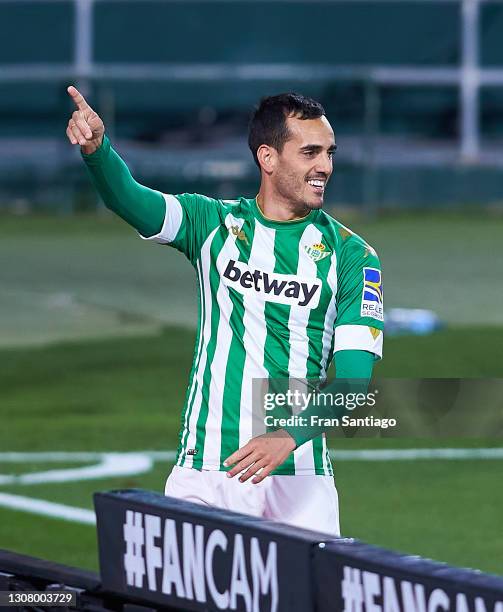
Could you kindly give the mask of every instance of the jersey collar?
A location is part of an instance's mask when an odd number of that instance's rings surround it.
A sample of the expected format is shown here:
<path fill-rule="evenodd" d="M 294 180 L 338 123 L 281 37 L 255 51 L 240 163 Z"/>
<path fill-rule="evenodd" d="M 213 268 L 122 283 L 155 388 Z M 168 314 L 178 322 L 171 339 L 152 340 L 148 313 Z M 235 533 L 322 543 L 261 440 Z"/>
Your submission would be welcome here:
<path fill-rule="evenodd" d="M 311 210 L 306 216 L 299 219 L 289 220 L 285 221 L 273 220 L 266 217 L 265 216 L 257 203 L 256 198 L 251 199 L 251 208 L 256 219 L 262 224 L 268 227 L 279 229 L 287 229 L 291 227 L 305 226 L 306 225 L 313 222 L 319 210 Z"/>

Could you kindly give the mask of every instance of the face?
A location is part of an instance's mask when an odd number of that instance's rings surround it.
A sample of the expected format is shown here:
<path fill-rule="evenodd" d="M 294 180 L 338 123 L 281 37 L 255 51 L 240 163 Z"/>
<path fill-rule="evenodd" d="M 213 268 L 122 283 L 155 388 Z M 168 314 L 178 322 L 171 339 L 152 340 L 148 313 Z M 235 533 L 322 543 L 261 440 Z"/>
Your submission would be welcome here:
<path fill-rule="evenodd" d="M 332 173 L 332 157 L 336 148 L 334 133 L 326 117 L 321 118 L 304 120 L 293 117 L 287 118 L 287 126 L 290 133 L 290 138 L 285 144 L 281 152 L 275 151 L 274 167 L 270 175 L 271 180 L 277 193 L 291 204 L 292 208 L 320 209 L 323 204 L 325 187 Z"/>

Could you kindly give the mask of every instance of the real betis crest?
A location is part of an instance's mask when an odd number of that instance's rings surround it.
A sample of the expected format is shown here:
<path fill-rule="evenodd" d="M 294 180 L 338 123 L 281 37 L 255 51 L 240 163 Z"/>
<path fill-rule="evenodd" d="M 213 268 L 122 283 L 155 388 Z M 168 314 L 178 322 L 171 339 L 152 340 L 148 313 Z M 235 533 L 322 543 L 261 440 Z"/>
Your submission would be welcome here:
<path fill-rule="evenodd" d="M 320 261 L 331 254 L 331 251 L 326 248 L 322 243 L 317 243 L 310 246 L 305 245 L 304 249 L 308 256 L 316 263 Z"/>

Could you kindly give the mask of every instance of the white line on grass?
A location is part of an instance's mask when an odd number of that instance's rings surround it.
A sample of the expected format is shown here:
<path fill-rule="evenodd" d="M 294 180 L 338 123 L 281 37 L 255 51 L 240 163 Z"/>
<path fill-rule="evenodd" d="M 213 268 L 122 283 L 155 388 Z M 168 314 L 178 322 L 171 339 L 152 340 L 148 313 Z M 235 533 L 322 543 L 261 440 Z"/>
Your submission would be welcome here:
<path fill-rule="evenodd" d="M 454 460 L 473 459 L 478 460 L 499 459 L 503 459 L 503 448 L 415 448 L 411 449 L 397 449 L 345 450 L 330 450 L 330 457 L 335 460 L 362 461 L 386 461 L 429 460 Z"/>
<path fill-rule="evenodd" d="M 88 525 L 95 525 L 96 520 L 94 511 L 65 505 L 18 495 L 14 495 L 5 493 L 0 493 L 0 506 L 12 509 L 20 510 L 40 515 Z"/>
<path fill-rule="evenodd" d="M 126 452 L 82 452 L 78 451 L 74 452 L 68 451 L 20 452 L 0 452 L 0 462 L 16 463 L 33 462 L 76 462 L 101 461 L 107 455 L 116 455 L 122 457 L 130 455 L 138 455 L 147 456 L 155 460 L 160 460 L 173 461 L 176 457 L 176 451 L 135 451 L 134 453 Z"/>
<path fill-rule="evenodd" d="M 370 449 L 344 450 L 330 449 L 330 456 L 334 459 L 356 461 L 398 461 L 418 459 L 433 460 L 438 459 L 451 460 L 474 459 L 503 459 L 503 447 L 492 447 L 490 448 L 421 448 L 399 449 Z M 159 451 L 145 450 L 132 453 L 88 452 L 0 452 L 0 463 L 49 462 L 64 462 L 105 461 L 107 457 L 114 457 L 113 461 L 118 460 L 117 467 L 122 461 L 126 467 L 130 461 L 138 461 L 141 466 L 140 457 L 148 458 L 154 461 L 174 461 L 177 451 Z M 85 474 L 87 468 L 82 468 L 80 473 Z M 116 472 L 120 475 L 126 472 Z M 141 472 L 127 472 L 131 474 Z"/>
<path fill-rule="evenodd" d="M 80 462 L 100 460 L 107 453 L 99 452 L 49 452 L 4 452 L 0 453 L 0 461 L 3 462 L 15 463 L 32 462 L 73 462 L 71 461 Z"/>
<path fill-rule="evenodd" d="M 146 454 L 134 453 L 103 453 L 101 457 L 101 462 L 95 465 L 57 470 L 52 470 L 16 475 L 0 475 L 0 484 L 20 484 L 24 485 L 57 482 L 61 483 L 129 475 L 134 475 L 149 472 L 153 465 L 153 459 Z"/>
<path fill-rule="evenodd" d="M 0 475 L 0 484 L 17 484 L 24 485 L 40 483 L 77 481 L 138 474 L 150 471 L 155 461 L 175 461 L 176 451 L 141 451 L 133 453 L 77 452 L 0 452 L 0 463 L 49 462 L 76 462 L 99 461 L 96 465 L 58 470 L 50 470 L 17 475 Z M 458 460 L 469 459 L 480 460 L 503 459 L 503 447 L 496 448 L 435 448 L 330 450 L 330 456 L 337 461 L 399 461 L 422 460 Z M 95 516 L 92 510 L 68 506 L 38 499 L 4 493 L 0 493 L 0 506 L 79 523 L 91 525 L 95 525 Z"/>
<path fill-rule="evenodd" d="M 344 450 L 330 449 L 330 456 L 332 459 L 342 461 L 346 460 L 351 461 L 399 461 L 419 459 L 432 460 L 452 460 L 473 459 L 477 460 L 490 459 L 503 459 L 503 447 L 497 447 L 493 448 L 422 448 L 400 449 L 372 449 Z M 143 451 L 154 460 L 164 461 L 170 461 L 174 460 L 175 451 Z M 2 456 L 0 452 L 0 461 Z"/>

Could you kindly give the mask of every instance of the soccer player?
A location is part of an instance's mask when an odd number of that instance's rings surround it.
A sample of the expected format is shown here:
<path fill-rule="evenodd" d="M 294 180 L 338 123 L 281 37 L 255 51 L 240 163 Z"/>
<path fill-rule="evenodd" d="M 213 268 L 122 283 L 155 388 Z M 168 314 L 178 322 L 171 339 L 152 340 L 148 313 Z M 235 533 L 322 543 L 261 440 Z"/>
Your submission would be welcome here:
<path fill-rule="evenodd" d="M 263 99 L 253 115 L 249 129 L 249 146 L 262 178 L 257 197 L 222 200 L 196 194 L 164 194 L 137 183 L 105 134 L 103 122 L 74 86 L 67 89 L 76 106 L 65 133 L 72 144 L 79 145 L 91 178 L 106 205 L 137 230 L 142 238 L 172 246 L 185 254 L 195 268 L 199 287 L 199 323 L 193 363 L 184 409 L 176 463 L 164 488 L 167 495 L 339 535 L 338 498 L 324 435 L 304 437 L 299 428 L 284 428 L 257 436 L 254 428 L 253 381 L 292 378 L 322 380 L 334 357 L 337 378 L 370 379 L 374 360 L 381 357 L 383 319 L 380 263 L 373 248 L 322 210 L 325 189 L 332 172 L 335 137 L 320 103 L 292 92 Z"/>

